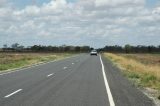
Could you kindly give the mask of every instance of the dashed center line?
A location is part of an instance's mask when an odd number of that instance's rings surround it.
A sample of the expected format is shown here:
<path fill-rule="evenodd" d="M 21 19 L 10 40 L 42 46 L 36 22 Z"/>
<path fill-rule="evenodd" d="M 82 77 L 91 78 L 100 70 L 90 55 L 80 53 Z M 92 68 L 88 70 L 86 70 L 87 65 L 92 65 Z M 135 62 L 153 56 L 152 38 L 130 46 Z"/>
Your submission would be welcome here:
<path fill-rule="evenodd" d="M 65 67 L 62 69 L 67 69 L 69 67 Z"/>
<path fill-rule="evenodd" d="M 22 91 L 22 89 L 18 89 L 20 90 L 17 90 L 10 94 L 5 96 L 4 98 L 8 98 L 13 95 L 21 91 Z"/>
<path fill-rule="evenodd" d="M 10 71 L 2 73 L 0 73 L 0 76 L 12 73 L 17 72 L 28 69 L 42 65 L 55 62 L 60 61 L 61 61 L 61 59 L 59 60 L 55 60 L 47 62 L 44 62 L 38 63 L 34 65 L 27 66 L 26 68 L 20 67 L 22 68 L 11 69 Z M 74 56 L 63 58 L 66 59 L 77 57 L 77 55 Z M 11 71 L 12 70 L 14 71 Z"/>
<path fill-rule="evenodd" d="M 49 77 L 55 74 L 53 73 L 46 76 Z"/>

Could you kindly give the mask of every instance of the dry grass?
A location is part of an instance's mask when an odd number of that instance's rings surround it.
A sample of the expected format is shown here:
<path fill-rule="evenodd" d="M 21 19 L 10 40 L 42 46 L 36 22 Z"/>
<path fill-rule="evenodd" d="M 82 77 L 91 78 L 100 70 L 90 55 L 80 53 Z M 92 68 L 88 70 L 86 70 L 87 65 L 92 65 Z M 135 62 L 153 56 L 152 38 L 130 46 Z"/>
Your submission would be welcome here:
<path fill-rule="evenodd" d="M 136 60 L 146 65 L 150 65 L 151 67 L 154 66 L 160 66 L 160 54 L 117 54 L 120 56 L 126 57 L 127 58 Z"/>
<path fill-rule="evenodd" d="M 108 58 L 112 60 L 114 62 L 122 69 L 124 73 L 128 78 L 132 80 L 139 86 L 147 87 L 155 89 L 160 90 L 160 68 L 159 61 L 160 57 L 159 55 L 145 54 L 128 54 L 130 55 L 122 54 L 117 54 L 105 53 L 104 55 Z"/>
<path fill-rule="evenodd" d="M 0 71 L 2 71 L 14 68 L 22 67 L 28 65 L 34 64 L 39 62 L 52 61 L 50 60 L 60 59 L 71 55 L 72 54 L 62 53 L 0 53 Z"/>

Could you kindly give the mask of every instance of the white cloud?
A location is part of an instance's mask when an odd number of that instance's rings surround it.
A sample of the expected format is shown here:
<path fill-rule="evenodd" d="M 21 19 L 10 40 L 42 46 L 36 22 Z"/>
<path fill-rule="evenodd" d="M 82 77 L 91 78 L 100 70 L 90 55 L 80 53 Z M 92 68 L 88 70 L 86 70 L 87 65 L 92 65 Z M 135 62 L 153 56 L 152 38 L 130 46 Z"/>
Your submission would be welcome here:
<path fill-rule="evenodd" d="M 145 7 L 145 0 L 81 0 L 73 4 L 68 3 L 64 0 L 53 0 L 48 3 L 44 4 L 41 6 L 27 6 L 22 9 L 13 9 L 9 7 L 0 7 L 0 25 L 1 23 L 0 30 L 1 34 L 0 35 L 0 39 L 5 39 L 0 44 L 1 45 L 5 43 L 22 42 L 27 42 L 31 44 L 37 43 L 52 44 L 62 44 L 66 43 L 73 44 L 87 44 L 93 46 L 99 47 L 108 44 L 118 44 L 122 45 L 130 42 L 132 44 L 156 44 L 156 45 L 160 44 L 160 39 L 159 35 L 160 31 L 160 8 L 158 7 L 153 9 Z M 150 42 L 146 43 L 149 38 Z M 11 36 L 14 40 L 10 40 Z"/>
<path fill-rule="evenodd" d="M 14 15 L 30 15 L 28 16 L 32 15 L 35 15 L 40 13 L 40 8 L 36 6 L 28 6 L 24 9 L 19 11 L 14 11 Z"/>
<path fill-rule="evenodd" d="M 65 8 L 67 4 L 66 0 L 52 0 L 50 3 L 46 4 L 43 5 L 44 9 L 48 10 L 52 10 L 63 9 Z"/>
<path fill-rule="evenodd" d="M 5 6 L 7 2 L 7 0 L 0 0 L 0 7 Z"/>
<path fill-rule="evenodd" d="M 112 6 L 114 7 L 117 6 L 124 6 L 137 5 L 135 6 L 140 5 L 144 5 L 145 1 L 146 0 L 95 0 L 95 5 L 98 6 L 110 6 L 108 7 Z"/>
<path fill-rule="evenodd" d="M 153 11 L 153 12 L 151 13 L 156 14 L 160 15 L 160 7 L 156 7 Z"/>

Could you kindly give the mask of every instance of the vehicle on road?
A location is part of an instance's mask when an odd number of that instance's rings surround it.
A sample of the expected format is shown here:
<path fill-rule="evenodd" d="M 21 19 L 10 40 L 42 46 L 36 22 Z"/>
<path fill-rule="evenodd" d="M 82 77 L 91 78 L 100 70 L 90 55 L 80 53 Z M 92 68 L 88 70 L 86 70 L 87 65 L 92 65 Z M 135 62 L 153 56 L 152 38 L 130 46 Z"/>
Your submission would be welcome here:
<path fill-rule="evenodd" d="M 98 53 L 96 50 L 92 50 L 90 53 L 91 57 L 92 55 L 96 55 L 97 57 Z"/>

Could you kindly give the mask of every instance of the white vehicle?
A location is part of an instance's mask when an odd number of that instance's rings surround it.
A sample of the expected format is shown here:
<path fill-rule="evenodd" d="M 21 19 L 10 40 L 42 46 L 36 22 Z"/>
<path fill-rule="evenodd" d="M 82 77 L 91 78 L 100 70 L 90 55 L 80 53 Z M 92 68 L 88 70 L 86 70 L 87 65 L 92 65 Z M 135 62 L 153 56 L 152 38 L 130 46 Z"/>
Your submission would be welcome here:
<path fill-rule="evenodd" d="M 90 53 L 90 55 L 96 55 L 97 57 L 98 54 L 96 50 L 92 50 Z"/>

